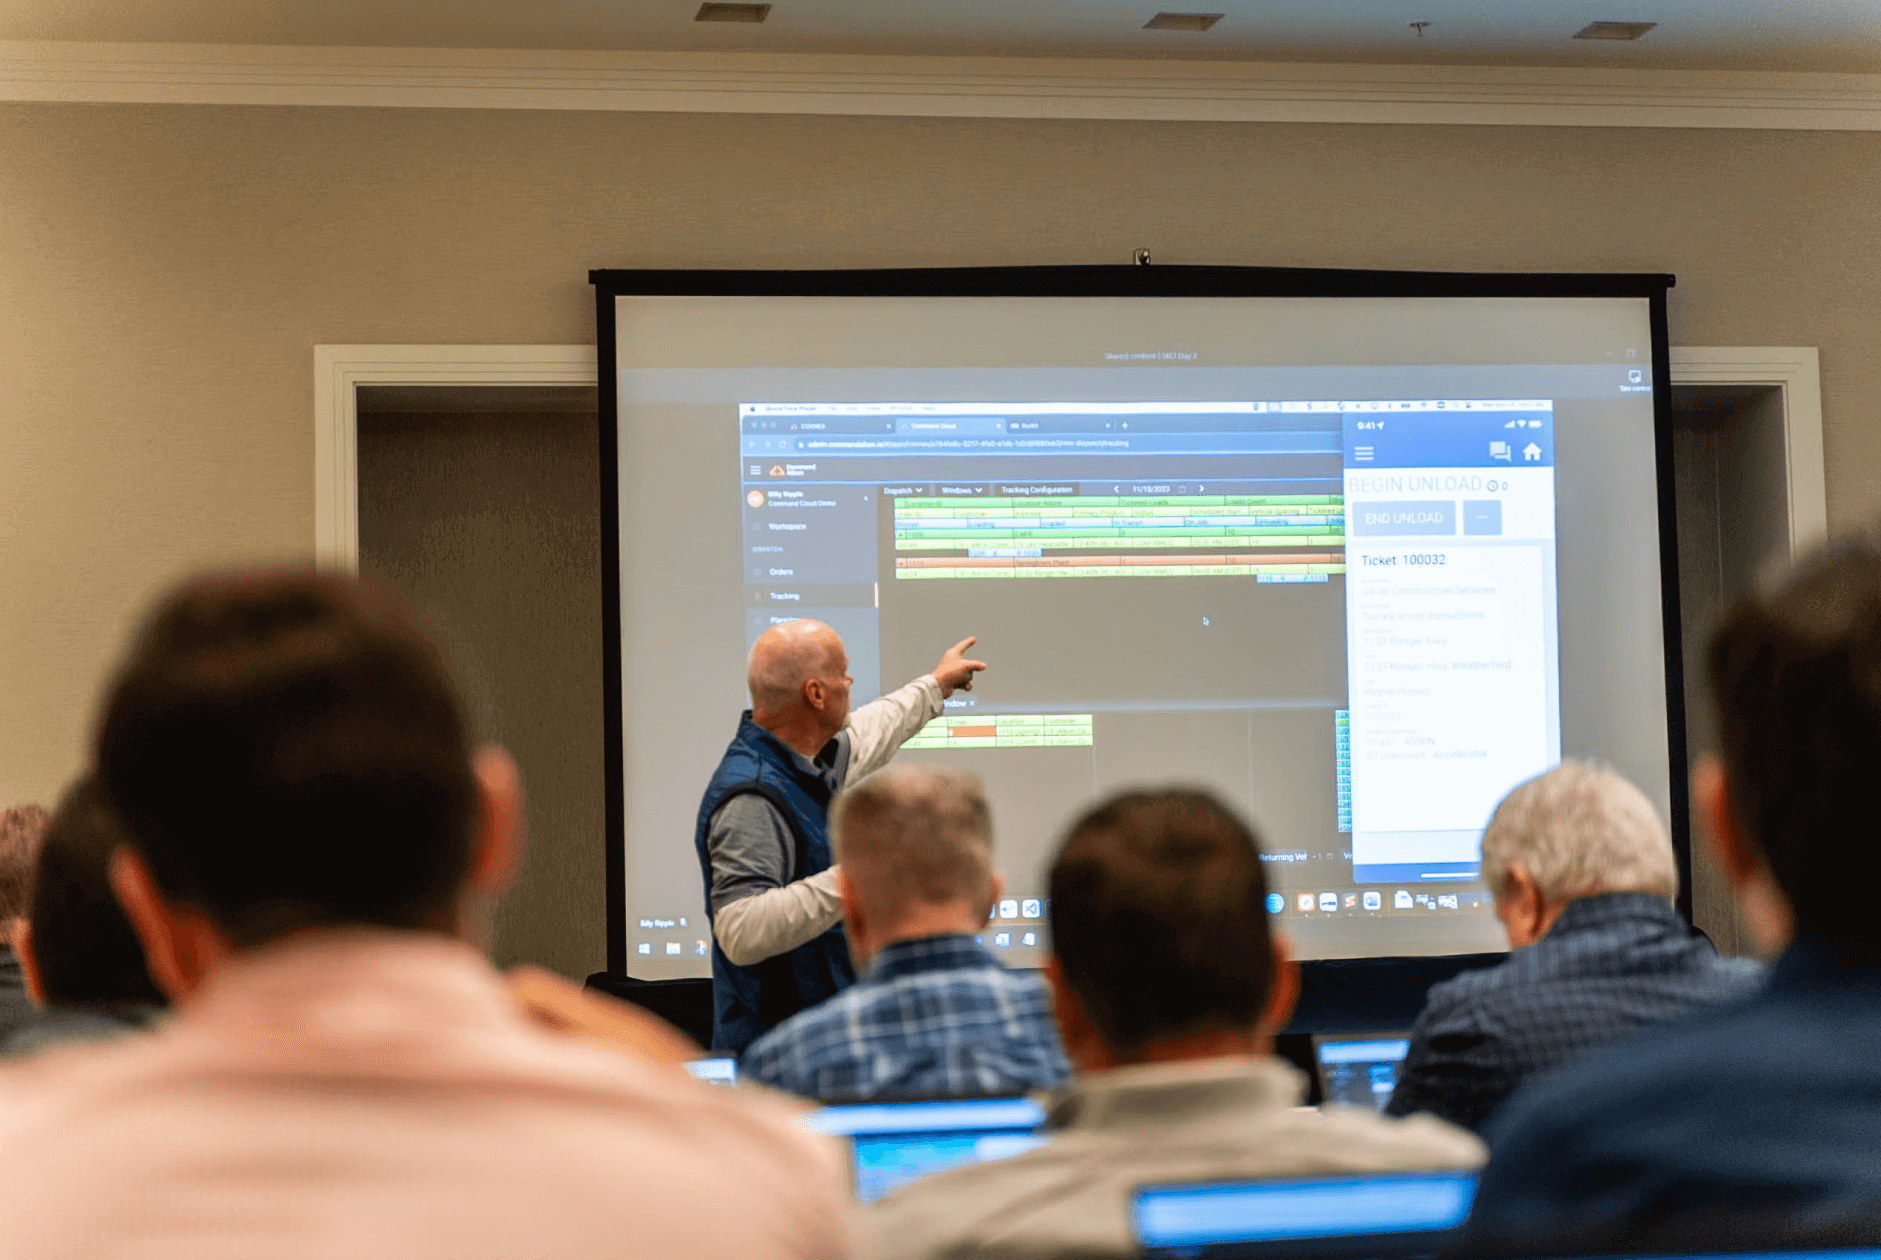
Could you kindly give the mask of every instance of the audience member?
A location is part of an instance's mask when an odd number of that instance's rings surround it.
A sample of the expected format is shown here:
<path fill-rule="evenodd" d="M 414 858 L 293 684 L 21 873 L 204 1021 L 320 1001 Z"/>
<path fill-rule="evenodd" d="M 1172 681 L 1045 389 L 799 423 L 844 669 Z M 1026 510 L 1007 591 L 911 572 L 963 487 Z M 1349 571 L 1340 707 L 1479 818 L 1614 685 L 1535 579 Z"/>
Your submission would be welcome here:
<path fill-rule="evenodd" d="M 753 644 L 746 678 L 752 702 L 705 790 L 697 815 L 695 837 L 712 931 L 713 1049 L 741 1053 L 765 1031 L 854 983 L 855 972 L 841 925 L 842 906 L 831 864 L 827 811 L 842 786 L 884 765 L 910 737 L 942 712 L 942 702 L 957 688 L 968 691 L 984 663 L 963 657 L 973 638 L 964 639 L 945 652 L 933 671 L 851 712 L 847 653 L 840 635 L 821 621 L 798 619 L 770 626 Z"/>
<path fill-rule="evenodd" d="M 1484 1247 L 1615 1248 L 1785 1245 L 1876 1236 L 1881 1210 L 1881 956 L 1881 918 L 1874 913 L 1869 829 L 1874 821 L 1869 778 L 1881 761 L 1881 547 L 1864 539 L 1818 557 L 1773 592 L 1750 599 L 1726 615 L 1711 645 L 1709 670 L 1720 726 L 1720 756 L 1702 762 L 1693 779 L 1695 810 L 1758 935 L 1771 946 L 1789 942 L 1761 989 L 1748 999 L 1602 1052 L 1515 1097 L 1489 1131 L 1493 1156 L 1483 1179 L 1473 1230 Z"/>
<path fill-rule="evenodd" d="M 474 946 L 516 861 L 522 818 L 518 773 L 500 749 L 473 750 L 436 647 L 393 596 L 369 582 L 293 570 L 191 580 L 163 601 L 137 637 L 105 700 L 94 747 L 99 783 L 129 842 L 111 857 L 110 878 L 175 1018 L 148 1035 L 36 1058 L 0 1073 L 0 1210 L 12 1251 L 41 1255 L 335 1256 L 839 1256 L 849 1253 L 849 1220 L 834 1152 L 801 1133 L 781 1107 L 692 1083 L 674 1063 L 636 1056 L 535 1024 Z"/>
<path fill-rule="evenodd" d="M 1499 805 L 1482 839 L 1482 872 L 1514 953 L 1499 967 L 1466 973 L 1432 987 L 1387 1111 L 1398 1116 L 1423 1110 L 1477 1131 L 1517 1086 L 1639 1029 L 1746 993 L 1761 972 L 1753 962 L 1720 959 L 1708 939 L 1692 931 L 1672 904 L 1679 880 L 1669 834 L 1646 795 L 1615 771 L 1570 760 L 1513 790 Z"/>
<path fill-rule="evenodd" d="M 12 944 L 25 917 L 33 871 L 50 817 L 39 805 L 26 805 L 0 811 L 0 1041 L 32 1023 L 38 1012 L 28 993 L 22 969 Z"/>
<path fill-rule="evenodd" d="M 836 869 L 850 951 L 864 970 L 853 988 L 778 1025 L 743 1056 L 744 1077 L 830 1103 L 884 1097 L 991 1095 L 1057 1086 L 1066 1074 L 1045 985 L 1030 975 L 1009 971 L 974 938 L 988 922 L 1003 885 L 994 868 L 991 815 L 978 778 L 962 771 L 923 765 L 879 770 L 837 798 L 830 819 L 840 865 Z"/>
<path fill-rule="evenodd" d="M 115 899 L 107 874 L 111 852 L 122 841 L 94 780 L 87 775 L 69 789 L 47 829 L 34 874 L 27 916 L 14 941 L 28 993 L 40 1008 L 36 1019 L 4 1042 L 6 1055 L 30 1054 L 63 1041 L 107 1038 L 146 1027 L 162 1013 L 166 1001 L 149 976 L 141 946 Z"/>
<path fill-rule="evenodd" d="M 1298 983 L 1283 937 L 1270 933 L 1259 851 L 1249 828 L 1210 796 L 1194 791 L 1128 792 L 1094 807 L 1074 823 L 1052 866 L 1050 884 L 1054 956 L 1048 968 L 1064 1045 L 1079 1074 L 1049 1112 L 1047 1143 L 1010 1159 L 955 1168 L 890 1193 L 870 1208 L 885 1257 L 1134 1256 L 1128 1202 L 1138 1184 L 1326 1173 L 1474 1167 L 1484 1156 L 1476 1137 L 1429 1116 L 1390 1120 L 1370 1112 L 1305 1110 L 1302 1074 L 1271 1054 L 1273 1034 L 1287 1021 Z"/>

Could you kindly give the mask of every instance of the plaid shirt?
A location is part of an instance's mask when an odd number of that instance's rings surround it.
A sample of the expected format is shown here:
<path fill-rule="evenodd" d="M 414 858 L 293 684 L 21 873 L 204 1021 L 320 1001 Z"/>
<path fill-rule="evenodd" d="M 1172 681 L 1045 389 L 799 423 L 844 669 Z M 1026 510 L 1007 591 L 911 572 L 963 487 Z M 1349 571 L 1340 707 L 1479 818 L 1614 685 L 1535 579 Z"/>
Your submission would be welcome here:
<path fill-rule="evenodd" d="M 1467 973 L 1431 987 L 1387 1111 L 1395 1116 L 1425 1111 L 1478 1131 L 1517 1086 L 1640 1029 L 1750 992 L 1762 971 L 1747 961 L 1720 959 L 1708 940 L 1693 933 L 1669 902 L 1646 893 L 1612 893 L 1577 899 L 1567 906 L 1545 937 L 1491 969 Z"/>
<path fill-rule="evenodd" d="M 852 988 L 789 1019 L 752 1044 L 740 1062 L 740 1076 L 823 1102 L 849 1102 L 885 1097 L 1015 1094 L 1058 1086 L 1068 1069 L 1057 1039 L 1048 990 L 1036 976 L 1006 969 L 969 935 L 944 935 L 892 943 L 880 950 Z"/>

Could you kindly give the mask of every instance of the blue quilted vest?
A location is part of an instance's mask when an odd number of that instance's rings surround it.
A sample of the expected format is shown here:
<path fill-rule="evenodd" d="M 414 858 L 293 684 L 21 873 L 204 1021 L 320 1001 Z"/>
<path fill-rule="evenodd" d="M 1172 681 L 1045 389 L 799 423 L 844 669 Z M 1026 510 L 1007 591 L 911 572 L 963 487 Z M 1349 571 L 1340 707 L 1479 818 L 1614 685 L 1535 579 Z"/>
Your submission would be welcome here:
<path fill-rule="evenodd" d="M 809 942 L 750 967 L 734 965 L 720 948 L 714 931 L 712 951 L 713 1007 L 712 1049 L 740 1053 L 758 1037 L 788 1017 L 831 996 L 854 982 L 855 974 L 841 923 Z M 832 795 L 821 777 L 800 770 L 790 749 L 754 722 L 748 710 L 707 788 L 696 820 L 695 847 L 704 877 L 706 902 L 711 917 L 711 873 L 707 839 L 711 816 L 731 797 L 752 792 L 768 799 L 788 822 L 795 843 L 793 879 L 801 879 L 828 869 L 833 863 L 827 831 L 827 810 Z"/>

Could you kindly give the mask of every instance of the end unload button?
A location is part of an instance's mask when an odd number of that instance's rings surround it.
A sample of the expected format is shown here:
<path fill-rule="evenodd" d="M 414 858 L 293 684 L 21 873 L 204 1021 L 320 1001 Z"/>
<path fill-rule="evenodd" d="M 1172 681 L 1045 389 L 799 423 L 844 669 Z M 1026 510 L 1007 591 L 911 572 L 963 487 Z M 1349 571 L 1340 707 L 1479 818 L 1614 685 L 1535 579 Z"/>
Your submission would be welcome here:
<path fill-rule="evenodd" d="M 1347 506 L 1347 527 L 1351 534 L 1362 536 L 1396 536 L 1431 535 L 1454 536 L 1456 532 L 1456 502 L 1447 500 L 1353 502 Z"/>

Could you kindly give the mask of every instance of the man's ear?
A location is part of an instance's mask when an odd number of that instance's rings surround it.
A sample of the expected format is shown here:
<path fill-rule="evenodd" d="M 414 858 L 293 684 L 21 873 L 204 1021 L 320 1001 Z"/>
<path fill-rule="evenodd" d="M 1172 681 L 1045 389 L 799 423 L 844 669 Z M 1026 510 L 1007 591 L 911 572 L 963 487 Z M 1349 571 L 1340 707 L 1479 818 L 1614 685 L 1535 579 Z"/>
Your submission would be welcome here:
<path fill-rule="evenodd" d="M 1731 796 L 1727 774 L 1721 760 L 1714 755 L 1706 755 L 1694 768 L 1692 774 L 1692 797 L 1703 822 L 1709 848 L 1734 888 L 1756 877 L 1762 870 L 1762 859 L 1753 849 L 1738 822 Z"/>
<path fill-rule="evenodd" d="M 1694 767 L 1692 778 L 1692 799 L 1702 822 L 1705 841 L 1723 873 L 1759 951 L 1771 955 L 1787 945 L 1794 932 L 1794 913 L 1761 855 L 1739 823 L 1732 798 L 1728 774 L 1719 757 L 1707 756 Z"/>
<path fill-rule="evenodd" d="M 1002 872 L 994 871 L 991 876 L 988 895 L 980 917 L 984 923 L 990 921 L 1005 890 L 1005 883 Z"/>
<path fill-rule="evenodd" d="M 8 936 L 11 948 L 21 968 L 23 984 L 28 997 L 35 1006 L 42 1008 L 47 1005 L 36 958 L 32 948 L 32 937 L 30 920 L 24 917 L 17 917 L 10 921 Z"/>
<path fill-rule="evenodd" d="M 520 773 L 510 754 L 496 745 L 480 747 L 473 756 L 473 772 L 477 786 L 479 808 L 467 879 L 470 889 L 489 897 L 498 896 L 511 885 L 520 859 L 524 827 L 524 802 Z"/>
<path fill-rule="evenodd" d="M 860 968 L 873 953 L 874 947 L 870 935 L 871 925 L 860 897 L 853 882 L 849 878 L 841 862 L 833 868 L 837 890 L 842 903 L 844 927 L 855 963 Z"/>
<path fill-rule="evenodd" d="M 142 945 L 151 979 L 170 1001 L 179 1003 L 197 991 L 207 976 L 224 964 L 235 951 L 235 944 L 203 913 L 190 907 L 173 905 L 165 899 L 144 861 L 128 846 L 118 845 L 111 855 L 108 874 L 116 899 Z"/>
<path fill-rule="evenodd" d="M 865 912 L 855 886 L 839 862 L 833 869 L 837 890 L 842 904 L 845 921 L 851 923 L 860 923 L 865 921 Z"/>
<path fill-rule="evenodd" d="M 1118 1059 L 1091 1022 L 1066 981 L 1059 960 L 1054 956 L 1048 962 L 1044 970 L 1054 998 L 1054 1012 L 1064 1050 L 1074 1067 L 1081 1071 L 1103 1070 L 1118 1065 Z"/>
<path fill-rule="evenodd" d="M 1259 1033 L 1265 1037 L 1277 1036 L 1291 1020 L 1300 992 L 1300 970 L 1294 957 L 1290 939 L 1285 932 L 1275 931 L 1271 935 L 1271 949 L 1273 960 L 1273 978 L 1267 1003 L 1258 1027 Z"/>

